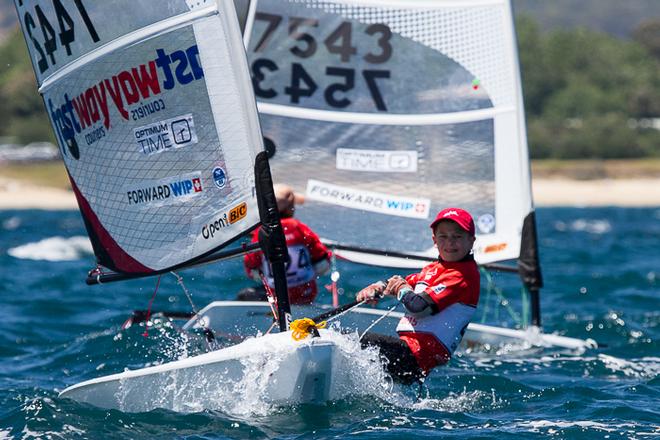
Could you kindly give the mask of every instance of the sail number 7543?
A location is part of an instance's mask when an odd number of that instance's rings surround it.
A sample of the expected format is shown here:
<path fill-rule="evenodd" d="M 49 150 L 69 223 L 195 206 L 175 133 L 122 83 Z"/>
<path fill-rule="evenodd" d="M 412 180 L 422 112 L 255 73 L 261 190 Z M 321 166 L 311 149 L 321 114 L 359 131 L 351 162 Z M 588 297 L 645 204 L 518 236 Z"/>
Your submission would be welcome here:
<path fill-rule="evenodd" d="M 266 88 L 263 83 L 269 73 L 273 73 L 281 69 L 274 60 L 262 57 L 252 61 L 252 79 L 255 93 L 259 98 L 273 99 L 281 92 L 289 96 L 290 102 L 296 104 L 303 98 L 313 96 L 319 88 L 317 82 L 304 66 L 303 61 L 312 58 L 318 53 L 319 43 L 312 33 L 313 28 L 319 28 L 319 21 L 311 18 L 297 17 L 288 17 L 287 39 L 291 40 L 290 52 L 302 62 L 292 62 L 290 67 L 291 75 L 289 84 L 282 89 Z M 382 69 L 367 69 L 357 70 L 349 67 L 327 66 L 324 72 L 326 77 L 336 80 L 328 85 L 323 92 L 324 99 L 328 106 L 336 108 L 346 108 L 353 102 L 349 93 L 356 85 L 356 77 L 363 80 L 366 85 L 376 109 L 380 111 L 386 111 L 387 107 L 380 90 L 378 80 L 390 79 L 390 71 Z M 391 42 L 392 32 L 386 24 L 376 23 L 365 26 L 364 33 L 372 43 L 371 49 L 360 57 L 369 64 L 382 64 L 389 60 L 393 53 Z M 353 26 L 350 21 L 343 21 L 322 40 L 326 50 L 330 54 L 337 55 L 341 63 L 349 63 L 352 57 L 358 56 L 358 48 L 352 44 Z M 266 22 L 266 26 L 253 49 L 255 53 L 263 53 L 271 43 L 284 18 L 280 15 L 258 12 L 254 20 Z"/>

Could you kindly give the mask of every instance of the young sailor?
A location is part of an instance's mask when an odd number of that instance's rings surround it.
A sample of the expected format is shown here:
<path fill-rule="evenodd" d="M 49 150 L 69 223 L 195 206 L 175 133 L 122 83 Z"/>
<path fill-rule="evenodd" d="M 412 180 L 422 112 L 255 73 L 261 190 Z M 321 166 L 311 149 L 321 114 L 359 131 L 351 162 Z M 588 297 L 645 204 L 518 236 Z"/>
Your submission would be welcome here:
<path fill-rule="evenodd" d="M 475 227 L 471 214 L 459 208 L 448 208 L 439 212 L 430 226 L 433 232 L 433 240 L 439 252 L 439 259 L 423 268 L 421 272 L 403 277 L 396 275 L 390 278 L 386 285 L 382 282 L 372 284 L 359 292 L 356 299 L 377 302 L 379 295 L 393 295 L 405 306 L 405 315 L 400 321 L 397 328 L 399 338 L 367 333 L 362 340 L 363 346 L 376 345 L 388 362 L 387 369 L 394 379 L 404 383 L 410 383 L 427 375 L 436 366 L 447 363 L 460 342 L 477 306 L 480 290 L 480 278 L 478 269 L 471 252 L 475 239 Z"/>
<path fill-rule="evenodd" d="M 316 277 L 327 273 L 330 268 L 330 252 L 321 242 L 318 236 L 304 223 L 294 218 L 295 205 L 304 203 L 304 196 L 294 192 L 290 186 L 276 183 L 273 187 L 285 235 L 289 257 L 287 265 L 287 281 L 290 304 L 309 304 L 314 300 L 318 292 Z M 269 263 L 260 251 L 248 254 L 244 258 L 245 270 L 249 277 L 261 283 L 261 274 L 263 273 L 270 287 L 274 289 L 274 280 L 272 276 Z M 248 288 L 240 291 L 237 299 L 257 300 L 266 300 L 265 293 L 262 289 Z M 253 243 L 258 241 L 258 230 L 254 231 L 252 239 Z"/>

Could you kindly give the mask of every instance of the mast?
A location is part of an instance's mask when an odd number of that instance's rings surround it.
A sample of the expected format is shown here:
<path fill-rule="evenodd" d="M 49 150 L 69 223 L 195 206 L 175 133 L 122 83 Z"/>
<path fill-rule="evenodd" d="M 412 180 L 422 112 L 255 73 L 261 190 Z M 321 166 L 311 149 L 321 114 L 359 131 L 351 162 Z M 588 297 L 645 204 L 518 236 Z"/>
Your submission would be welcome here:
<path fill-rule="evenodd" d="M 540 304 L 540 290 L 543 286 L 538 247 L 537 231 L 535 217 L 535 212 L 531 211 L 525 218 L 522 231 L 520 256 L 518 260 L 518 271 L 524 285 L 530 294 L 531 302 L 531 306 L 532 324 L 541 327 Z"/>
<path fill-rule="evenodd" d="M 291 320 L 291 313 L 286 280 L 286 264 L 288 257 L 286 242 L 275 197 L 267 154 L 262 151 L 257 155 L 255 163 L 255 182 L 260 219 L 262 225 L 259 231 L 259 242 L 263 253 L 271 265 L 275 284 L 275 292 L 277 300 L 277 312 L 280 332 L 288 331 Z"/>

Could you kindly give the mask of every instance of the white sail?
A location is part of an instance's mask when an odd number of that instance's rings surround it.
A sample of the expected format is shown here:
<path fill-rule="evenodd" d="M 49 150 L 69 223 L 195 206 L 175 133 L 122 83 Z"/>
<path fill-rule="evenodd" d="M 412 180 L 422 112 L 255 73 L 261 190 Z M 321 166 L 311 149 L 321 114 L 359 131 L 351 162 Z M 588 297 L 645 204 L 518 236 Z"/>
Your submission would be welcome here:
<path fill-rule="evenodd" d="M 349 246 L 436 257 L 427 228 L 433 215 L 444 207 L 459 206 L 472 212 L 477 225 L 476 259 L 481 264 L 520 257 L 523 220 L 533 211 L 523 108 L 513 21 L 509 0 L 259 0 L 247 50 L 267 149 L 274 142 L 274 153 L 271 163 L 275 180 L 285 181 L 306 194 L 308 200 L 299 217 L 326 239 Z"/>
<path fill-rule="evenodd" d="M 254 159 L 263 146 L 236 13 L 231 1 L 181 1 L 118 0 L 110 2 L 64 2 L 48 0 L 30 1 L 15 0 L 39 85 L 99 263 L 118 272 L 149 273 L 181 265 L 218 249 L 259 222 L 254 187 Z"/>

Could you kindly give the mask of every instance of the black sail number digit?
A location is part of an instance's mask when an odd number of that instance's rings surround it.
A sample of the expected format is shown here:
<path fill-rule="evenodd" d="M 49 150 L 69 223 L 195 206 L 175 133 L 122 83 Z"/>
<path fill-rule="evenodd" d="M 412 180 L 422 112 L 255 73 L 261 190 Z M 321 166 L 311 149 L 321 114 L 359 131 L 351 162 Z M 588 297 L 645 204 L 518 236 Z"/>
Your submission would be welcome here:
<path fill-rule="evenodd" d="M 329 53 L 339 54 L 342 62 L 349 62 L 351 55 L 357 54 L 357 48 L 351 45 L 352 33 L 352 27 L 351 22 L 344 21 L 323 41 Z"/>
<path fill-rule="evenodd" d="M 26 12 L 24 16 L 24 24 L 29 38 L 32 42 L 35 48 L 39 55 L 37 63 L 40 73 L 45 72 L 48 68 L 48 63 L 44 52 L 40 44 L 33 35 L 32 31 L 36 29 L 36 25 L 32 17 L 29 12 Z"/>
<path fill-rule="evenodd" d="M 371 52 L 364 56 L 365 61 L 374 64 L 378 64 L 386 62 L 391 58 L 393 50 L 390 42 L 392 34 L 391 30 L 387 25 L 380 23 L 369 25 L 364 32 L 369 35 L 373 35 L 378 34 L 377 43 L 381 53 L 372 54 Z"/>
<path fill-rule="evenodd" d="M 301 58 L 308 58 L 314 55 L 317 49 L 317 43 L 315 39 L 311 34 L 299 31 L 299 28 L 304 27 L 318 27 L 318 20 L 298 17 L 289 17 L 289 36 L 296 41 L 304 43 L 302 48 L 297 45 L 290 49 L 291 53 Z"/>
<path fill-rule="evenodd" d="M 90 36 L 95 43 L 100 41 L 98 34 L 86 10 L 84 5 L 81 0 L 73 0 L 86 26 Z"/>
<path fill-rule="evenodd" d="M 256 97 L 271 99 L 277 97 L 277 92 L 272 89 L 266 89 L 262 88 L 261 84 L 264 80 L 266 75 L 265 76 L 264 70 L 274 72 L 280 68 L 270 59 L 256 59 L 252 65 L 252 82 Z"/>
<path fill-rule="evenodd" d="M 270 41 L 275 31 L 279 25 L 282 20 L 282 16 L 277 15 L 258 12 L 255 15 L 255 21 L 267 21 L 267 26 L 261 38 L 256 45 L 254 51 L 257 52 L 262 52 Z"/>
<path fill-rule="evenodd" d="M 46 52 L 47 56 L 49 56 L 52 64 L 56 64 L 54 53 L 57 48 L 56 35 L 55 31 L 45 15 L 39 5 L 35 5 L 35 10 L 41 29 L 44 39 L 44 43 L 43 45 Z"/>
<path fill-rule="evenodd" d="M 291 85 L 284 88 L 284 93 L 290 96 L 290 101 L 293 103 L 299 103 L 300 97 L 310 97 L 314 94 L 318 87 L 316 83 L 300 63 L 292 63 L 291 78 Z"/>
<path fill-rule="evenodd" d="M 354 69 L 341 68 L 335 67 L 327 67 L 325 75 L 343 77 L 343 83 L 333 83 L 325 89 L 324 97 L 328 105 L 337 108 L 345 108 L 351 104 L 351 100 L 346 97 L 339 99 L 335 97 L 335 92 L 347 92 L 354 88 L 355 82 L 355 73 Z"/>
<path fill-rule="evenodd" d="M 390 79 L 390 71 L 386 70 L 365 70 L 362 72 L 375 105 L 378 110 L 383 111 L 387 111 L 387 108 L 381 94 L 377 84 L 376 83 L 376 79 Z"/>
<path fill-rule="evenodd" d="M 75 40 L 74 27 L 74 22 L 69 14 L 62 4 L 60 0 L 53 0 L 53 3 L 57 17 L 60 29 L 59 38 L 60 36 L 60 44 L 66 49 L 67 55 L 71 55 L 72 53 L 70 45 Z"/>

